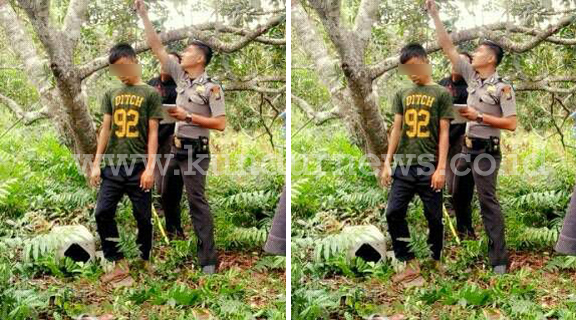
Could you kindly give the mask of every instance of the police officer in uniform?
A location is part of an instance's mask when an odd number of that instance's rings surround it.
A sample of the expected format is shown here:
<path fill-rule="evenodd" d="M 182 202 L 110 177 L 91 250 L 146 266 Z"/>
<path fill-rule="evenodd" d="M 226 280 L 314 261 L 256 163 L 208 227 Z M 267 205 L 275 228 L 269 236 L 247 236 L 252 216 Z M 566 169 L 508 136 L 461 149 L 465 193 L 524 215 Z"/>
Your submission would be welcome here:
<path fill-rule="evenodd" d="M 177 120 L 172 149 L 172 158 L 168 160 L 166 176 L 162 193 L 162 198 L 166 219 L 166 229 L 171 235 L 183 233 L 180 223 L 180 201 L 182 194 L 182 187 L 185 186 L 188 198 L 192 223 L 198 240 L 197 244 L 199 261 L 203 272 L 207 274 L 215 273 L 217 259 L 215 247 L 213 218 L 205 194 L 205 183 L 210 160 L 209 143 L 210 129 L 223 131 L 226 124 L 225 118 L 224 97 L 221 86 L 210 79 L 205 70 L 212 57 L 212 49 L 201 41 L 192 40 L 182 54 L 182 61 L 179 63 L 170 58 L 148 17 L 146 7 L 143 0 L 135 0 L 135 6 L 144 23 L 147 41 L 162 66 L 172 77 L 177 85 L 176 107 L 168 110 L 169 114 Z"/>
<path fill-rule="evenodd" d="M 466 130 L 466 123 L 458 120 L 453 120 L 450 125 L 449 138 L 448 165 L 446 175 L 446 185 L 448 194 L 451 196 L 446 204 L 447 210 L 451 213 L 455 214 L 454 205 L 454 195 L 455 165 L 449 165 L 453 162 L 455 163 L 461 152 Z M 446 88 L 452 96 L 454 104 L 466 104 L 468 97 L 468 86 L 462 76 L 454 71 L 453 67 L 450 75 L 437 83 Z M 461 216 L 456 216 L 457 224 L 457 231 L 460 237 L 466 239 L 476 239 L 472 223 L 471 212 L 458 212 L 469 215 Z M 461 52 L 460 57 L 471 63 L 473 57 L 467 52 Z M 471 192 L 473 192 L 473 185 L 471 185 Z"/>
<path fill-rule="evenodd" d="M 427 9 L 434 21 L 440 46 L 451 61 L 455 71 L 463 76 L 468 85 L 469 96 L 467 101 L 468 107 L 462 109 L 460 113 L 464 118 L 468 119 L 465 140 L 461 155 L 456 164 L 456 175 L 454 183 L 454 198 L 457 215 L 464 216 L 463 212 L 470 212 L 472 199 L 471 185 L 475 185 L 477 189 L 483 223 L 489 239 L 489 259 L 495 273 L 502 274 L 507 273 L 508 255 L 505 242 L 504 220 L 496 193 L 497 176 L 501 161 L 500 138 L 502 129 L 514 131 L 517 125 L 515 96 L 511 85 L 503 81 L 499 76 L 496 70 L 504 55 L 503 49 L 495 43 L 490 41 L 483 41 L 474 52 L 472 64 L 460 57 L 441 21 L 434 0 L 426 0 Z"/>

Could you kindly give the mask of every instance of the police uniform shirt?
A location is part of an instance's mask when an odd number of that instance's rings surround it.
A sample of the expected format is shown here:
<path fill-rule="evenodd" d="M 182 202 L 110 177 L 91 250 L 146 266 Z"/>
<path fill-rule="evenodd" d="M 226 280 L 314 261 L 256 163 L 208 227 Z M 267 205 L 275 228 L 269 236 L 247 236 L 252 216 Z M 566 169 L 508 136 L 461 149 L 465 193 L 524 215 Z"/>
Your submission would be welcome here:
<path fill-rule="evenodd" d="M 166 71 L 170 74 L 176 83 L 176 93 L 177 91 L 176 105 L 185 109 L 185 112 L 200 115 L 206 117 L 217 117 L 225 115 L 224 94 L 220 85 L 211 81 L 206 72 L 195 79 L 191 79 L 178 62 L 174 59 L 167 59 L 165 66 Z M 178 121 L 176 128 L 176 136 L 180 138 L 198 138 L 202 136 L 209 137 L 210 131 L 209 129 L 183 121 Z"/>
<path fill-rule="evenodd" d="M 455 71 L 462 76 L 468 85 L 468 93 L 467 105 L 474 108 L 481 113 L 497 117 L 508 117 L 516 115 L 516 103 L 514 90 L 510 84 L 503 82 L 496 72 L 488 78 L 484 80 L 481 79 L 479 74 L 475 71 L 470 63 L 466 59 L 460 58 L 455 67 Z M 500 129 L 496 128 L 484 123 L 478 123 L 470 120 L 467 124 L 467 135 L 472 138 L 488 139 L 493 136 L 500 137 Z"/>

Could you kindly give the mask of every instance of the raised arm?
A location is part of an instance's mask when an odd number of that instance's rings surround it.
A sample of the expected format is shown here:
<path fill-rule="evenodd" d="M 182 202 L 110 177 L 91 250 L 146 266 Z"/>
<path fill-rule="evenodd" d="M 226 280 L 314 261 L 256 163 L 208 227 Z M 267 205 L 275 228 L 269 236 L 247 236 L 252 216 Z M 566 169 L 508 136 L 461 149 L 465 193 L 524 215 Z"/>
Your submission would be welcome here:
<path fill-rule="evenodd" d="M 146 6 L 143 0 L 135 0 L 135 7 L 137 12 L 141 18 L 143 22 L 145 29 L 146 40 L 152 51 L 163 66 L 169 58 L 169 56 L 159 36 L 156 32 L 149 18 Z"/>
<path fill-rule="evenodd" d="M 426 0 L 426 8 L 433 20 L 435 27 L 439 46 L 440 46 L 453 65 L 456 65 L 459 59 L 459 54 L 443 24 L 440 19 L 438 9 L 434 0 Z"/>

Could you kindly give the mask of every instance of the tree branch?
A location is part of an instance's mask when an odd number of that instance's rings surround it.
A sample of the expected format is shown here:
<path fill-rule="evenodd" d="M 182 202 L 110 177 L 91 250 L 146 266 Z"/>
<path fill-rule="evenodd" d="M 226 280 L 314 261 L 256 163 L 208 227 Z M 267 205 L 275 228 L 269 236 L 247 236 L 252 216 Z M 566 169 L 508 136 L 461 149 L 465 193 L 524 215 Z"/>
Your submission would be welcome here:
<path fill-rule="evenodd" d="M 160 34 L 160 38 L 164 44 L 171 42 L 189 38 L 193 38 L 204 41 L 214 49 L 223 52 L 230 53 L 238 50 L 244 47 L 251 41 L 257 41 L 258 37 L 266 32 L 271 28 L 283 22 L 286 16 L 282 15 L 274 17 L 269 20 L 262 26 L 260 26 L 253 30 L 243 30 L 239 31 L 235 28 L 227 27 L 222 27 L 222 30 L 229 30 L 233 33 L 238 33 L 243 34 L 243 37 L 235 42 L 230 43 L 226 43 L 215 38 L 212 34 L 207 32 L 218 28 L 218 24 L 213 22 L 201 24 L 189 27 L 185 27 Z M 85 78 L 108 65 L 108 56 L 104 55 L 82 65 L 78 68 L 81 79 Z M 137 54 L 151 50 L 146 41 L 141 41 L 134 44 L 133 46 Z M 285 45 L 285 39 L 283 44 Z"/>
<path fill-rule="evenodd" d="M 341 0 L 309 0 L 309 4 L 318 14 L 326 32 L 335 46 L 344 61 L 347 54 L 347 48 L 354 46 L 348 43 L 350 42 L 359 42 L 360 40 L 353 36 L 347 27 L 340 24 L 341 4 Z M 364 54 L 357 52 L 359 56 Z M 300 6 L 300 4 L 296 4 L 296 6 Z"/>
<path fill-rule="evenodd" d="M 266 132 L 269 137 L 269 140 L 273 149 L 275 149 L 274 141 L 272 132 L 270 128 L 266 123 L 263 113 L 263 106 L 266 101 L 263 93 L 261 93 L 261 102 L 259 105 L 259 111 L 258 113 L 263 126 L 264 126 Z M 276 113 L 276 115 L 272 121 L 270 125 L 271 126 L 274 122 L 277 117 L 278 117 L 278 113 Z"/>
<path fill-rule="evenodd" d="M 218 24 L 214 28 L 219 32 L 224 32 L 242 36 L 246 36 L 249 35 L 250 31 L 245 29 L 229 26 Z M 273 38 L 261 36 L 256 37 L 252 40 L 263 44 L 274 45 L 286 45 L 286 38 Z"/>
<path fill-rule="evenodd" d="M 50 57 L 54 57 L 58 55 L 58 52 L 63 49 L 63 41 L 64 36 L 61 30 L 54 28 L 51 22 L 50 15 L 50 0 L 39 0 L 35 1 L 29 0 L 17 0 L 20 6 L 24 9 L 35 32 Z"/>
<path fill-rule="evenodd" d="M 80 36 L 81 32 L 82 24 L 85 22 L 87 15 L 86 15 L 88 7 L 89 1 L 87 0 L 71 0 L 67 10 L 67 12 L 62 30 L 63 33 L 68 40 L 70 49 L 74 48 L 76 43 Z"/>
<path fill-rule="evenodd" d="M 48 65 L 47 60 L 40 56 L 34 45 L 34 41 L 27 32 L 24 25 L 11 6 L 7 4 L 4 0 L 0 0 L 0 25 L 19 60 L 23 63 L 23 67 L 25 72 L 31 81 L 39 90 L 41 96 L 47 92 L 50 88 L 50 83 L 49 78 L 44 71 L 48 69 Z"/>
<path fill-rule="evenodd" d="M 349 88 L 342 85 L 340 80 L 341 74 L 341 68 L 339 60 L 334 57 L 328 50 L 322 37 L 313 22 L 300 3 L 294 3 L 291 10 L 292 26 L 297 39 L 302 43 L 301 47 L 313 62 L 314 70 L 318 76 L 320 81 L 328 90 L 330 94 L 330 104 L 333 105 L 344 120 L 348 133 L 352 140 L 362 148 L 365 148 L 365 140 L 361 133 L 361 125 L 357 115 L 353 107 L 353 103 Z"/>
<path fill-rule="evenodd" d="M 555 96 L 553 92 L 551 95 L 550 111 L 551 117 L 550 119 L 554 126 L 558 134 L 560 135 L 561 143 L 564 149 L 566 149 L 565 138 L 564 140 L 564 135 L 561 128 L 558 126 L 554 118 L 554 105 L 556 102 L 557 101 Z"/>
<path fill-rule="evenodd" d="M 303 99 L 293 94 L 291 94 L 292 100 L 296 106 L 300 108 L 307 116 L 308 118 L 312 120 L 318 125 L 325 123 L 327 121 L 335 119 L 340 119 L 342 116 L 338 110 L 338 107 L 333 107 L 331 110 L 318 112 L 314 111 L 314 108 L 307 102 Z"/>
<path fill-rule="evenodd" d="M 225 91 L 253 91 L 258 92 L 262 94 L 280 94 L 285 92 L 286 87 L 285 85 L 281 87 L 277 88 L 264 87 L 260 85 L 261 83 L 280 82 L 285 83 L 285 76 L 277 75 L 271 75 L 267 76 L 255 76 L 239 78 L 228 78 L 227 80 L 228 82 L 224 85 Z"/>
<path fill-rule="evenodd" d="M 495 42 L 502 46 L 505 50 L 516 53 L 521 53 L 530 50 L 542 42 L 547 40 L 552 34 L 556 33 L 562 28 L 574 23 L 576 15 L 561 18 L 556 24 L 551 26 L 545 30 L 537 30 L 520 27 L 505 22 L 492 24 L 452 33 L 451 37 L 454 44 L 458 44 L 483 37 Z M 399 63 L 399 56 L 394 56 L 388 58 L 377 64 L 368 67 L 369 73 L 373 80 L 384 73 L 397 67 Z M 517 43 L 509 39 L 503 34 L 494 31 L 508 30 L 512 32 L 535 36 L 530 41 L 523 43 Z M 436 40 L 432 42 L 428 42 L 425 46 L 428 53 L 432 53 L 441 50 Z M 560 39 L 556 38 L 552 40 L 559 42 L 563 42 L 567 39 Z"/>
<path fill-rule="evenodd" d="M 569 88 L 562 88 L 555 86 L 550 85 L 554 83 L 567 82 L 576 82 L 576 76 L 553 76 L 551 77 L 546 77 L 538 79 L 530 80 L 525 80 L 517 84 L 515 84 L 514 89 L 519 92 L 526 91 L 540 91 L 547 92 L 555 94 L 571 94 L 576 92 L 576 85 Z"/>
<path fill-rule="evenodd" d="M 576 39 L 557 37 L 551 36 L 547 38 L 544 41 L 555 44 L 564 45 L 576 45 Z M 540 32 L 539 30 L 520 26 L 515 26 L 507 30 L 516 33 L 524 34 L 533 36 L 537 36 Z"/>
<path fill-rule="evenodd" d="M 268 82 L 285 82 L 285 76 L 283 75 L 271 75 L 259 76 L 255 75 L 253 76 L 243 77 L 229 78 L 226 80 L 233 81 L 242 81 L 247 82 L 251 81 L 255 83 Z"/>
<path fill-rule="evenodd" d="M 543 82 L 547 83 L 564 82 L 576 82 L 576 76 L 566 75 L 558 76 L 554 76 L 540 75 L 533 79 L 529 79 L 521 78 L 517 79 L 527 82 Z"/>
<path fill-rule="evenodd" d="M 491 40 L 497 43 L 504 48 L 510 51 L 517 53 L 521 53 L 532 49 L 538 45 L 553 34 L 557 33 L 561 28 L 568 26 L 573 23 L 576 19 L 576 15 L 572 15 L 561 18 L 556 24 L 550 26 L 545 30 L 537 31 L 533 29 L 534 34 L 534 38 L 529 41 L 522 43 L 518 43 L 511 40 L 503 36 L 501 36 L 492 31 L 486 32 L 487 37 Z"/>
<path fill-rule="evenodd" d="M 216 38 L 212 35 L 209 35 L 200 31 L 196 29 L 192 29 L 192 37 L 200 40 L 206 43 L 212 47 L 212 48 L 222 52 L 229 53 L 236 51 L 246 46 L 247 44 L 255 39 L 275 26 L 276 26 L 285 21 L 285 15 L 279 15 L 273 17 L 266 22 L 262 25 L 253 30 L 248 31 L 244 31 L 245 33 L 242 38 L 234 42 L 230 43 L 226 43 Z"/>
<path fill-rule="evenodd" d="M 258 92 L 264 94 L 280 94 L 286 92 L 286 87 L 285 85 L 281 87 L 276 88 L 264 87 L 258 85 L 259 82 L 254 80 L 248 81 L 240 81 L 230 82 L 224 85 L 224 89 L 227 91 L 253 91 Z"/>
<path fill-rule="evenodd" d="M 25 74 L 37 90 L 39 95 L 39 104 L 47 108 L 50 116 L 59 135 L 67 146 L 73 146 L 71 122 L 68 115 L 62 107 L 63 102 L 57 88 L 52 85 L 53 75 L 50 71 L 50 66 L 47 59 L 40 54 L 35 45 L 36 41 L 34 41 L 27 28 L 11 6 L 4 0 L 0 0 L 0 29 L 3 29 L 9 44 L 23 65 Z"/>
<path fill-rule="evenodd" d="M 566 10 L 561 10 L 557 11 L 551 10 L 553 11 L 548 10 L 538 13 L 538 14 L 550 16 L 555 15 L 564 14 L 575 13 L 576 11 L 576 9 L 564 9 Z"/>
<path fill-rule="evenodd" d="M 521 84 L 517 86 L 516 85 L 515 90 L 519 92 L 528 91 L 540 91 L 558 94 L 569 94 L 576 93 L 576 86 L 574 86 L 570 88 L 561 88 L 542 85 L 531 86 L 530 84 L 526 85 L 527 84 Z"/>
<path fill-rule="evenodd" d="M 314 25 L 301 5 L 298 3 L 292 6 L 291 13 L 291 17 L 293 22 L 292 26 L 297 37 L 302 42 L 302 47 L 306 53 L 314 61 L 315 70 L 323 84 L 328 88 L 331 93 L 340 88 L 338 81 L 338 74 L 339 64 L 338 60 L 331 56 L 323 42 L 322 38 Z"/>
<path fill-rule="evenodd" d="M 379 13 L 378 11 L 380 2 L 372 0 L 362 0 L 359 7 L 357 15 L 355 21 L 354 31 L 360 39 L 364 47 L 367 45 L 371 38 L 372 32 L 372 27 L 377 21 L 379 17 Z"/>
<path fill-rule="evenodd" d="M 32 111 L 28 112 L 24 111 L 22 107 L 17 103 L 13 100 L 1 94 L 0 95 L 0 102 L 8 107 L 17 117 L 22 119 L 25 124 L 28 125 L 40 119 L 44 119 L 49 117 L 48 107 L 44 107 L 37 111 Z"/>

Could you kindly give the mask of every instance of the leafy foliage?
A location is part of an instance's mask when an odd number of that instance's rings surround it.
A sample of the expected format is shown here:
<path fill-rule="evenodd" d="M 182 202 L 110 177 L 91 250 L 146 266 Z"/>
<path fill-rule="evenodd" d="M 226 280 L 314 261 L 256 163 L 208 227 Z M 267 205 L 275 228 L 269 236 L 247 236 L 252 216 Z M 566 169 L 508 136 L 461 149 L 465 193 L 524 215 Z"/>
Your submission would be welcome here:
<path fill-rule="evenodd" d="M 329 260 L 346 252 L 353 245 L 360 242 L 370 242 L 379 240 L 380 234 L 371 229 L 355 229 L 348 232 L 343 232 L 336 234 L 327 235 L 320 238 L 293 238 L 292 241 L 297 247 L 312 248 L 314 249 L 314 257 L 315 261 L 320 262 L 324 260 Z"/>
<path fill-rule="evenodd" d="M 247 228 L 243 228 L 239 227 L 234 229 L 228 237 L 229 241 L 230 241 L 236 244 L 241 244 L 262 245 L 267 240 L 268 231 L 266 230 L 259 229 L 255 227 Z"/>
<path fill-rule="evenodd" d="M 23 255 L 25 260 L 35 260 L 53 252 L 67 241 L 82 242 L 87 240 L 85 236 L 72 228 L 58 233 L 53 232 L 46 234 L 38 235 L 33 238 L 24 241 Z"/>
<path fill-rule="evenodd" d="M 360 319 L 376 314 L 386 315 L 403 314 L 408 318 L 471 319 L 483 319 L 492 314 L 500 314 L 513 319 L 570 318 L 576 311 L 573 303 L 567 301 L 567 294 L 573 294 L 571 272 L 575 267 L 574 257 L 560 257 L 552 253 L 570 199 L 574 181 L 574 150 L 561 148 L 557 140 L 542 141 L 537 133 L 518 132 L 503 138 L 506 147 L 500 175 L 498 193 L 506 223 L 506 241 L 511 254 L 512 272 L 504 277 L 495 277 L 491 271 L 487 255 L 488 240 L 484 233 L 478 200 L 473 200 L 473 223 L 479 240 L 464 240 L 457 244 L 446 225 L 442 274 L 430 261 L 430 250 L 427 241 L 428 229 L 421 202 L 418 198 L 410 204 L 407 216 L 411 233 L 408 245 L 421 263 L 422 274 L 426 282 L 423 287 L 401 289 L 389 279 L 405 266 L 390 258 L 376 264 L 357 259 L 347 259 L 344 250 L 354 240 L 341 235 L 341 230 L 350 225 L 372 224 L 379 227 L 386 236 L 384 216 L 388 191 L 379 188 L 374 177 L 362 172 L 361 152 L 349 143 L 343 127 L 330 123 L 322 128 L 307 128 L 293 138 L 293 157 L 297 159 L 307 157 L 307 167 L 297 161 L 294 165 L 292 204 L 292 314 L 301 319 L 335 318 Z M 329 158 L 345 154 L 350 164 L 356 162 L 356 169 L 341 175 L 334 166 L 318 161 L 312 155 L 317 153 Z M 557 296 L 562 301 L 549 305 L 541 305 L 540 300 L 561 289 Z M 516 155 L 518 162 L 510 161 Z M 314 168 L 321 168 L 319 175 Z"/>
<path fill-rule="evenodd" d="M 154 273 L 146 272 L 139 264 L 139 251 L 136 242 L 137 230 L 130 203 L 126 197 L 119 204 L 116 215 L 120 231 L 119 249 L 131 263 L 133 275 L 138 282 L 137 287 L 121 289 L 108 293 L 101 290 L 94 291 L 107 264 L 74 262 L 68 258 L 57 260 L 53 254 L 63 241 L 79 236 L 72 232 L 59 234 L 48 232 L 56 225 L 83 224 L 97 237 L 93 212 L 97 191 L 87 187 L 68 150 L 60 145 L 51 130 L 38 137 L 26 136 L 21 133 L 27 129 L 16 128 L 12 135 L 0 141 L 2 156 L 10 157 L 10 162 L 0 162 L 0 178 L 11 176 L 0 181 L 0 319 L 76 318 L 81 314 L 95 314 L 110 313 L 155 319 L 187 319 L 192 314 L 206 314 L 225 319 L 243 319 L 257 317 L 276 319 L 285 319 L 285 258 L 264 256 L 262 250 L 284 180 L 282 175 L 255 176 L 209 175 L 207 191 L 215 221 L 216 242 L 225 265 L 218 275 L 211 277 L 202 276 L 196 267 L 196 242 L 184 196 L 182 218 L 189 239 L 185 241 L 174 240 L 167 246 L 155 231 L 153 257 Z M 267 154 L 274 154 L 265 138 L 255 140 L 243 134 L 230 133 L 225 136 L 212 138 L 213 143 L 224 149 L 240 148 L 255 155 L 254 165 Z M 244 163 L 232 162 L 230 170 L 244 169 Z M 93 292 L 86 298 L 82 295 L 84 289 Z M 272 158 L 266 166 L 281 162 Z M 251 280 L 256 275 L 261 281 Z M 251 304 L 257 298 L 259 305 Z"/>

